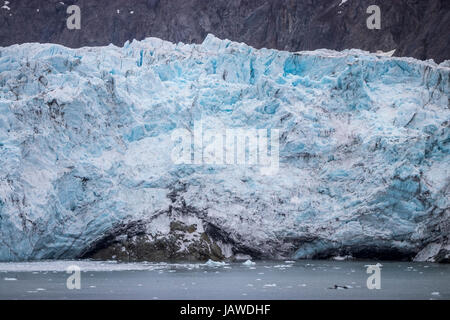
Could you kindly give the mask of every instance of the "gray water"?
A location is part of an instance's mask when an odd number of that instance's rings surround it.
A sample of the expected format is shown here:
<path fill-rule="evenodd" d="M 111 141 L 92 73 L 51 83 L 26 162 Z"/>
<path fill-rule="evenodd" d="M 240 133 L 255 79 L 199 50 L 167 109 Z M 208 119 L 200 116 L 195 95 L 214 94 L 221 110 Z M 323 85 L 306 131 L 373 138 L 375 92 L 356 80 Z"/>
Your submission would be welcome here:
<path fill-rule="evenodd" d="M 241 263 L 232 263 L 224 265 L 152 263 L 130 263 L 79 261 L 58 261 L 19 263 L 0 263 L 0 299 L 244 299 L 371 299 L 450 299 L 450 265 L 404 262 L 382 262 L 381 275 L 381 289 L 368 289 L 366 284 L 368 276 L 365 265 L 376 263 L 356 261 L 303 261 L 258 262 L 254 265 L 248 266 Z M 65 269 L 72 264 L 80 267 L 80 277 L 81 289 L 68 289 L 66 283 L 69 276 Z M 335 289 L 335 285 L 348 288 Z"/>

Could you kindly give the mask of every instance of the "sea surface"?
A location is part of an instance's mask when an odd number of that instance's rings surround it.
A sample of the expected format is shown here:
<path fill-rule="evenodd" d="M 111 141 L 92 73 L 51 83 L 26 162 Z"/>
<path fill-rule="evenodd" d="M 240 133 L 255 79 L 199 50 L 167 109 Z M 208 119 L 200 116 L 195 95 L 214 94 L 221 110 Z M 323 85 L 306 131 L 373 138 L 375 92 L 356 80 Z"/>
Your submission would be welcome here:
<path fill-rule="evenodd" d="M 175 263 L 120 263 L 113 261 L 82 261 L 49 261 L 14 263 L 0 263 L 0 299 L 244 299 L 279 299 L 283 300 L 298 299 L 450 299 L 450 265 L 427 263 L 399 262 L 381 262 L 380 289 L 368 289 L 367 284 L 368 275 L 366 265 L 373 265 L 377 263 L 372 261 L 307 261 L 268 261 L 252 263 Z M 79 276 L 80 289 L 68 289 L 67 283 L 75 285 L 76 272 L 67 273 L 68 266 L 76 266 L 80 269 Z"/>

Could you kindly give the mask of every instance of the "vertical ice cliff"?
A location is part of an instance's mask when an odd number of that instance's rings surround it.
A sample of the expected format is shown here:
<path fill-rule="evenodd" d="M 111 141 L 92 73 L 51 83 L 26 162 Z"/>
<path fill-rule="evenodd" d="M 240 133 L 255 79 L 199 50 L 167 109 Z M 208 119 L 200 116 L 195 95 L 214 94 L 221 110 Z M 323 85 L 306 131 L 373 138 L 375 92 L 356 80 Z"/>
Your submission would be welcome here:
<path fill-rule="evenodd" d="M 113 46 L 73 49 L 51 44 L 26 44 L 0 48 L 0 261 L 86 257 L 149 260 L 180 259 L 203 260 L 210 258 L 221 259 L 239 254 L 249 254 L 255 258 L 306 257 L 327 257 L 339 254 L 350 254 L 357 257 L 412 258 L 419 252 L 418 259 L 448 260 L 450 168 L 449 63 L 379 56 L 356 50 L 339 52 L 324 50 L 294 53 L 253 48 L 209 35 L 201 45 L 174 44 L 154 38 L 126 43 L 122 48 Z M 175 129 L 193 130 L 195 121 L 203 120 L 203 128 L 279 129 L 279 171 L 273 175 L 262 175 L 258 166 L 174 164 L 171 155 L 174 145 L 171 136 Z"/>

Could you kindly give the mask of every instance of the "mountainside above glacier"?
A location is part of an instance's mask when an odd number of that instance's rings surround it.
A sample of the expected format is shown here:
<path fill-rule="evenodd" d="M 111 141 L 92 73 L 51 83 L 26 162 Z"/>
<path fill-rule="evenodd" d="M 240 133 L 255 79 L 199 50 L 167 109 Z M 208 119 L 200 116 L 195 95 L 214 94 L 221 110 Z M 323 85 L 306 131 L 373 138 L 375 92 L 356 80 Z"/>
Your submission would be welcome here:
<path fill-rule="evenodd" d="M 31 42 L 56 43 L 71 47 L 106 45 L 110 43 L 121 46 L 128 40 L 156 37 L 173 42 L 201 43 L 208 33 L 235 41 L 242 42 L 258 48 L 269 48 L 293 51 L 323 49 L 341 50 L 355 48 L 375 52 L 379 50 L 387 52 L 395 50 L 395 56 L 406 56 L 424 60 L 433 59 L 438 63 L 450 58 L 450 44 L 448 40 L 450 20 L 450 0 L 397 0 L 393 1 L 375 0 L 303 0 L 299 1 L 277 0 L 121 0 L 35 0 L 31 1 L 15 0 L 0 9 L 0 46 Z M 66 27 L 67 9 L 72 4 L 79 5 L 81 12 L 81 30 L 71 30 Z M 366 23 L 368 17 L 367 10 L 370 5 L 378 5 L 381 10 L 381 30 L 368 30 Z"/>
<path fill-rule="evenodd" d="M 450 158 L 449 61 L 438 65 L 431 61 L 378 56 L 359 50 L 334 51 L 326 50 L 293 53 L 252 47 L 208 35 L 202 44 L 176 44 L 152 38 L 116 46 L 70 49 L 56 44 L 26 44 L 0 48 L 0 261 L 89 257 L 124 260 L 203 260 L 250 256 L 254 258 L 324 258 L 337 255 L 350 255 L 363 258 L 412 259 L 449 261 L 449 224 Z M 256 165 L 175 164 L 172 155 L 174 144 L 171 133 L 180 128 L 192 131 L 196 122 L 201 120 L 205 128 L 279 129 L 279 169 L 274 175 L 264 175 Z"/>

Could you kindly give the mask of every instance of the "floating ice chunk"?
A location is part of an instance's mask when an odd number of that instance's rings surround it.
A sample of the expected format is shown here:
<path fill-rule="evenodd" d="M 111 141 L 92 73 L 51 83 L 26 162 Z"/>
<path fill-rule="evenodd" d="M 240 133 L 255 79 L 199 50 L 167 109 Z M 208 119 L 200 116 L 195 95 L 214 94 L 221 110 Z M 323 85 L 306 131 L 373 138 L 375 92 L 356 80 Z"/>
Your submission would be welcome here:
<path fill-rule="evenodd" d="M 211 267 L 216 267 L 225 266 L 229 265 L 225 262 L 221 261 L 214 261 L 210 259 L 203 265 L 205 265 Z"/>
<path fill-rule="evenodd" d="M 338 261 L 344 261 L 353 259 L 354 258 L 350 255 L 346 255 L 344 256 L 337 256 L 333 257 L 333 260 Z"/>
<path fill-rule="evenodd" d="M 278 285 L 274 283 L 272 284 L 264 284 L 264 287 L 275 287 Z"/>
<path fill-rule="evenodd" d="M 246 260 L 246 261 L 242 263 L 243 265 L 248 266 L 252 266 L 256 264 L 256 263 L 250 260 Z"/>
<path fill-rule="evenodd" d="M 274 268 L 279 268 L 280 270 L 292 267 L 292 264 L 286 264 L 282 265 L 276 265 L 272 267 Z"/>
<path fill-rule="evenodd" d="M 235 257 L 236 260 L 250 260 L 253 258 L 249 255 L 243 254 L 237 254 Z"/>

